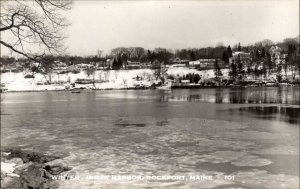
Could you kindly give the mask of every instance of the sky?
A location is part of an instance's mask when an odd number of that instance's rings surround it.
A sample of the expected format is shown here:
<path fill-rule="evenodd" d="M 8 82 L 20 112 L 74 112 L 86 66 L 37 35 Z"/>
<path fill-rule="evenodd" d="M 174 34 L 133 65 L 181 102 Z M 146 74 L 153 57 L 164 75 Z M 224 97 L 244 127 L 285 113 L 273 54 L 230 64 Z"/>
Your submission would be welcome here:
<path fill-rule="evenodd" d="M 139 46 L 148 49 L 153 49 L 157 47 L 161 47 L 169 49 L 192 48 L 197 48 L 211 46 L 215 46 L 220 43 L 224 45 L 234 45 L 239 42 L 243 45 L 251 44 L 264 39 L 270 39 L 275 42 L 281 41 L 285 38 L 299 36 L 299 0 L 256 0 L 252 1 L 248 0 L 227 0 L 223 1 L 219 0 L 210 1 L 204 0 L 187 0 L 183 1 L 175 0 L 169 1 L 147 0 L 133 1 L 135 0 L 111 1 L 83 1 L 75 0 L 73 8 L 65 15 L 72 25 L 65 31 L 68 37 L 65 42 L 68 49 L 66 53 L 73 55 L 97 55 L 97 50 L 101 50 L 108 54 L 112 48 L 119 47 L 126 47 Z"/>

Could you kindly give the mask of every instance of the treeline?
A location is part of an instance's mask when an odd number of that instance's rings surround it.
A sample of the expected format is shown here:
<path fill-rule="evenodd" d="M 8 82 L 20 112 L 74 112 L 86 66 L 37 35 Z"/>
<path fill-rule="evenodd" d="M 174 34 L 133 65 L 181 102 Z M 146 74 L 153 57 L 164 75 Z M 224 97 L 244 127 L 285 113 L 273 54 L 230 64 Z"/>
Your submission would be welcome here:
<path fill-rule="evenodd" d="M 163 63 L 168 64 L 170 63 L 170 59 L 174 57 L 174 53 L 170 49 L 162 48 L 156 48 L 153 50 L 147 50 L 141 47 L 128 47 L 130 48 L 123 47 L 119 47 L 111 50 L 111 53 L 107 56 L 110 58 L 114 58 L 119 60 L 120 61 L 124 62 L 130 60 L 130 61 L 147 62 L 153 62 L 156 60 L 160 62 L 165 62 Z"/>
<path fill-rule="evenodd" d="M 251 58 L 255 61 L 268 56 L 268 50 L 272 45 L 276 45 L 282 49 L 283 53 L 288 53 L 290 44 L 291 45 L 295 46 L 297 52 L 300 53 L 299 46 L 299 38 L 287 38 L 280 42 L 276 43 L 276 44 L 272 41 L 267 39 L 257 42 L 251 45 L 242 45 L 239 43 L 233 46 L 225 46 L 221 44 L 215 47 L 196 48 L 184 49 L 180 49 L 174 50 L 163 48 L 156 48 L 153 50 L 145 49 L 142 47 L 120 47 L 112 49 L 110 53 L 106 55 L 102 55 L 102 52 L 91 56 L 72 56 L 68 55 L 60 56 L 47 56 L 47 59 L 53 59 L 58 60 L 65 63 L 69 65 L 82 63 L 101 62 L 105 61 L 108 59 L 114 59 L 116 65 L 123 63 L 129 60 L 131 61 L 146 62 L 152 62 L 157 61 L 162 62 L 165 64 L 170 64 L 175 57 L 179 57 L 180 59 L 194 61 L 192 60 L 205 59 L 221 59 L 225 62 L 228 63 L 230 57 L 232 57 L 232 52 L 237 51 L 242 51 L 251 53 Z M 0 60 L 2 64 L 11 64 L 17 60 L 12 57 L 2 56 Z M 25 61 L 25 59 L 19 59 L 19 61 Z"/>
<path fill-rule="evenodd" d="M 300 56 L 299 56 L 300 50 L 297 43 L 293 40 L 288 39 L 284 42 L 276 46 L 282 46 L 281 53 L 286 55 L 277 59 L 277 63 L 274 61 L 276 57 L 269 52 L 268 47 L 271 47 L 271 45 L 267 46 L 262 45 L 262 43 L 258 44 L 250 50 L 251 62 L 248 64 L 244 65 L 241 60 L 241 56 L 237 56 L 237 58 L 230 66 L 230 70 L 229 75 L 233 78 L 237 78 L 242 79 L 245 75 L 245 73 L 250 74 L 254 74 L 254 76 L 259 77 L 263 75 L 265 78 L 269 72 L 269 74 L 276 73 L 277 79 L 279 83 L 283 79 L 282 71 L 284 71 L 286 80 L 288 73 L 289 69 L 292 73 L 292 80 L 294 80 L 296 75 L 296 70 L 297 68 L 300 76 Z M 215 70 L 219 69 L 215 65 Z"/>

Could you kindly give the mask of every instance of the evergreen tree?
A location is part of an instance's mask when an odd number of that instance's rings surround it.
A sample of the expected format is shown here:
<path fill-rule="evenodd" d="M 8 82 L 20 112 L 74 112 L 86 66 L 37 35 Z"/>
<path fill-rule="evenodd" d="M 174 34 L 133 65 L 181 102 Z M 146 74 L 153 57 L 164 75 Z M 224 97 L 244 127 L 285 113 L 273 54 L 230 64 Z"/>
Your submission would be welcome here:
<path fill-rule="evenodd" d="M 267 52 L 266 55 L 266 62 L 268 66 L 269 71 L 271 74 L 271 70 L 273 69 L 273 64 L 271 60 L 271 56 L 269 52 Z"/>
<path fill-rule="evenodd" d="M 121 67 L 124 65 L 125 70 L 127 67 L 127 62 L 128 58 L 126 54 L 124 53 L 123 53 L 120 58 L 121 61 L 120 66 Z"/>
<path fill-rule="evenodd" d="M 256 60 L 259 60 L 260 58 L 260 53 L 258 49 L 256 49 L 255 54 Z"/>
<path fill-rule="evenodd" d="M 112 69 L 117 70 L 121 68 L 123 64 L 122 60 L 120 56 L 118 56 L 118 57 L 113 59 L 112 65 Z"/>
<path fill-rule="evenodd" d="M 222 60 L 226 63 L 228 64 L 229 62 L 229 55 L 227 51 L 228 50 L 224 50 L 222 57 Z"/>
<path fill-rule="evenodd" d="M 231 66 L 230 76 L 233 76 L 231 77 L 236 78 L 237 74 L 237 67 L 235 63 L 232 63 Z"/>
<path fill-rule="evenodd" d="M 285 67 L 285 72 L 287 68 L 287 63 L 290 65 L 292 73 L 292 77 L 294 80 L 295 76 L 295 67 L 296 59 L 297 49 L 295 44 L 290 44 L 288 47 L 288 55 L 287 60 L 288 62 L 286 62 Z"/>
<path fill-rule="evenodd" d="M 241 51 L 241 46 L 239 42 L 238 47 L 238 51 Z"/>
<path fill-rule="evenodd" d="M 229 57 L 230 59 L 232 56 L 232 51 L 230 45 L 229 47 L 228 45 L 227 50 Z"/>
<path fill-rule="evenodd" d="M 116 58 L 114 58 L 112 64 L 112 69 L 118 69 L 118 62 Z"/>
<path fill-rule="evenodd" d="M 191 74 L 190 72 L 190 83 L 194 83 L 194 73 Z"/>
<path fill-rule="evenodd" d="M 261 57 L 264 58 L 266 54 L 265 48 L 263 46 L 262 50 Z"/>
<path fill-rule="evenodd" d="M 250 66 L 248 66 L 247 68 L 247 72 L 249 75 L 252 71 Z"/>
<path fill-rule="evenodd" d="M 195 62 L 196 58 L 194 51 L 191 51 L 190 54 L 190 58 L 193 62 L 194 60 Z"/>
<path fill-rule="evenodd" d="M 242 73 L 243 71 L 243 66 L 241 60 L 240 55 L 238 55 L 237 65 L 238 69 L 238 73 Z"/>
<path fill-rule="evenodd" d="M 118 70 L 119 69 L 122 67 L 123 63 L 122 58 L 119 56 L 117 59 Z"/>
<path fill-rule="evenodd" d="M 147 52 L 147 60 L 152 62 L 154 59 L 153 60 L 153 55 L 149 49 Z"/>
<path fill-rule="evenodd" d="M 195 74 L 194 81 L 196 84 L 200 81 L 201 78 L 199 74 Z"/>
<path fill-rule="evenodd" d="M 214 64 L 215 71 L 214 71 L 216 78 L 218 78 L 223 75 L 222 74 L 220 67 L 218 63 L 218 60 L 216 60 Z"/>
<path fill-rule="evenodd" d="M 277 76 L 277 81 L 280 82 L 282 81 L 282 73 L 281 75 L 282 69 L 282 65 L 279 65 L 277 69 L 277 73 L 276 78 Z"/>
<path fill-rule="evenodd" d="M 254 71 L 254 75 L 257 77 L 259 77 L 260 73 L 259 69 L 258 71 L 258 66 L 256 64 Z"/>

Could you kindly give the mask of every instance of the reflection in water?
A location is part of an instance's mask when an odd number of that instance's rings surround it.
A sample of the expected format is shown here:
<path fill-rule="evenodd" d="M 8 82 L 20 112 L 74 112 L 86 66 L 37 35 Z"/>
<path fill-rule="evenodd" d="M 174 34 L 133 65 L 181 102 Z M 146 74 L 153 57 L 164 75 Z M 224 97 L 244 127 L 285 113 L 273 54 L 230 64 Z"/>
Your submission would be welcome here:
<path fill-rule="evenodd" d="M 250 112 L 250 113 L 255 115 L 258 118 L 265 119 L 269 119 L 285 121 L 295 124 L 296 123 L 300 123 L 300 108 L 294 107 L 289 107 L 271 106 L 258 106 L 254 107 L 242 107 L 236 110 L 242 112 Z M 234 110 L 236 109 L 231 109 L 231 111 L 236 111 Z"/>
<path fill-rule="evenodd" d="M 205 102 L 218 103 L 246 104 L 287 104 L 300 105 L 300 89 L 296 87 L 292 88 L 257 88 L 235 89 L 214 89 L 192 90 L 182 90 L 182 92 L 178 92 L 178 90 L 175 90 L 170 93 L 160 94 L 158 101 L 160 102 L 175 101 Z"/>

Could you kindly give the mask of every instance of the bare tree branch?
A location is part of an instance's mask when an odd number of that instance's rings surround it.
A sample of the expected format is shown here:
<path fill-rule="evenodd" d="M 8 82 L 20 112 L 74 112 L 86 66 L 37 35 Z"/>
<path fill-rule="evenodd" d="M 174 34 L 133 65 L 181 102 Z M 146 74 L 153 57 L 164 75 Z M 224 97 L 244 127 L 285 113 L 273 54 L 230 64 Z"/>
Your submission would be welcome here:
<path fill-rule="evenodd" d="M 27 54 L 26 54 L 21 51 L 16 50 L 14 47 L 2 41 L 0 41 L 0 45 L 1 44 L 17 53 L 22 55 L 31 60 L 35 62 L 39 63 L 41 62 L 37 59 L 32 57 Z"/>
<path fill-rule="evenodd" d="M 41 57 L 46 54 L 51 54 L 60 53 L 63 49 L 63 38 L 64 40 L 63 30 L 68 24 L 65 18 L 60 13 L 71 8 L 72 2 L 71 0 L 16 0 L 14 1 L 4 1 L 0 16 L 1 21 L 0 24 L 0 29 L 1 39 L 0 44 L 12 51 L 18 54 L 22 55 L 31 60 L 37 62 L 41 60 L 37 57 Z M 32 51 L 37 51 L 33 53 Z"/>

